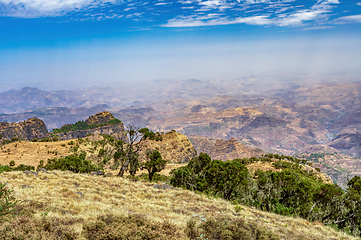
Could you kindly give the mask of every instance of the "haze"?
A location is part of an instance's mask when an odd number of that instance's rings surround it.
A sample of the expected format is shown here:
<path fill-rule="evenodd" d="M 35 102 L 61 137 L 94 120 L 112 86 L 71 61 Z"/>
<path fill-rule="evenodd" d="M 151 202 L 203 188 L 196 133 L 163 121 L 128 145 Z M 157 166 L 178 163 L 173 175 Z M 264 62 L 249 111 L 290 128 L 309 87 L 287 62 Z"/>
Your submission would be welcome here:
<path fill-rule="evenodd" d="M 302 1 L 160 1 L 156 2 L 138 1 L 31 1 L 0 1 L 0 81 L 3 91 L 29 86 L 49 90 L 83 88 L 93 86 L 109 86 L 163 79 L 174 79 L 181 80 L 194 79 L 218 81 L 235 79 L 252 74 L 263 75 L 326 76 L 359 76 L 361 67 L 361 3 L 356 1 L 350 3 L 336 0 Z"/>

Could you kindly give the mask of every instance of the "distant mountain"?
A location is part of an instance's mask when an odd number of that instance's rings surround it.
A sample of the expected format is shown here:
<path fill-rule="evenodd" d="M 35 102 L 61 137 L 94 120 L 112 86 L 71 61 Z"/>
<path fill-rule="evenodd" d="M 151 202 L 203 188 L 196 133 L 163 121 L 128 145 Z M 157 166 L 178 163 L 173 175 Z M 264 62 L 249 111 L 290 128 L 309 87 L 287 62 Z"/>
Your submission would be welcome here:
<path fill-rule="evenodd" d="M 0 113 L 14 113 L 26 111 L 38 108 L 61 107 L 89 107 L 95 104 L 90 98 L 83 95 L 79 94 L 75 91 L 54 91 L 52 92 L 40 90 L 36 88 L 25 87 L 19 90 L 11 90 L 6 92 L 0 93 Z"/>

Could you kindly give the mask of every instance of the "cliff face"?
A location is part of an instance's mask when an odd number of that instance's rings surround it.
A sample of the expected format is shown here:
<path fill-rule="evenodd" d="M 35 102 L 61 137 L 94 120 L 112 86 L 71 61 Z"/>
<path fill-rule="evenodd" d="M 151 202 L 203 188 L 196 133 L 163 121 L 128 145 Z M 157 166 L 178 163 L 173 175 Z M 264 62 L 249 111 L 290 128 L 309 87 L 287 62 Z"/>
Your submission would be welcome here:
<path fill-rule="evenodd" d="M 124 135 L 124 127 L 123 123 L 119 123 L 119 124 L 107 126 L 104 126 L 93 129 L 72 131 L 64 133 L 57 134 L 57 135 L 60 139 L 61 140 L 67 140 L 80 138 L 84 138 L 92 134 L 96 135 L 99 134 L 105 134 L 113 136 L 116 139 L 123 139 Z"/>
<path fill-rule="evenodd" d="M 82 130 L 71 131 L 57 134 L 58 137 L 62 140 L 66 140 L 80 138 L 84 138 L 91 134 L 97 135 L 98 134 L 105 134 L 113 136 L 116 139 L 123 139 L 125 133 L 124 129 L 124 125 L 122 122 L 115 124 L 110 124 L 92 129 Z M 111 120 L 115 119 L 113 115 L 111 113 L 104 111 L 91 116 L 87 119 L 85 120 L 85 124 L 90 125 L 101 125 L 106 124 Z"/>
<path fill-rule="evenodd" d="M 203 152 L 208 154 L 212 159 L 216 159 L 224 161 L 228 160 L 232 160 L 238 158 L 249 158 L 254 156 L 257 157 L 262 155 L 263 151 L 259 149 L 255 149 L 247 147 L 239 142 L 233 138 L 227 141 L 225 141 L 218 139 L 213 139 L 202 137 L 191 137 L 193 144 L 198 152 Z"/>
<path fill-rule="evenodd" d="M 185 135 L 178 133 L 174 132 L 170 132 L 162 135 L 163 140 L 161 141 L 150 140 L 148 139 L 142 142 L 142 149 L 140 153 L 140 161 L 145 161 L 146 155 L 147 150 L 158 150 L 161 154 L 163 159 L 167 160 L 169 163 L 188 162 L 192 157 L 197 156 L 197 151 L 189 140 Z"/>
<path fill-rule="evenodd" d="M 48 136 L 48 131 L 44 122 L 41 120 L 37 118 L 32 118 L 22 122 L 16 123 L 12 123 L 4 122 L 0 123 L 0 134 L 1 134 L 3 138 L 10 139 L 14 137 L 16 137 L 21 140 L 29 140 L 29 141 L 35 138 L 36 138 L 40 139 Z"/>
<path fill-rule="evenodd" d="M 87 119 L 86 118 L 85 122 L 87 125 L 103 124 L 107 124 L 110 120 L 114 119 L 114 116 L 110 113 L 106 111 L 102 112 L 100 112 L 96 114 L 91 116 Z"/>

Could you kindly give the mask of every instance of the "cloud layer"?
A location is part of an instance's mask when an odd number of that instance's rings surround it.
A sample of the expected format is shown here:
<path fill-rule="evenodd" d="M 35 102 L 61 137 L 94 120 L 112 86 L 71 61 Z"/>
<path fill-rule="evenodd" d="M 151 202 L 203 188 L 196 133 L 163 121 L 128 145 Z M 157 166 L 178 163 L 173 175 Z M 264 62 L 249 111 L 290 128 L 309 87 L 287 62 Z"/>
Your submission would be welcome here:
<path fill-rule="evenodd" d="M 131 19 L 135 21 L 166 27 L 195 27 L 236 24 L 286 26 L 296 26 L 319 27 L 335 24 L 344 24 L 352 22 L 360 22 L 361 6 L 361 2 L 355 2 L 350 6 L 342 3 L 337 0 L 311 0 L 307 1 L 293 0 L 173 0 L 167 1 L 163 0 L 151 1 L 127 0 L 0 0 L 0 16 L 27 18 L 54 17 L 63 17 L 73 20 L 100 20 L 112 18 L 118 18 Z M 350 9 L 343 9 L 346 7 Z"/>

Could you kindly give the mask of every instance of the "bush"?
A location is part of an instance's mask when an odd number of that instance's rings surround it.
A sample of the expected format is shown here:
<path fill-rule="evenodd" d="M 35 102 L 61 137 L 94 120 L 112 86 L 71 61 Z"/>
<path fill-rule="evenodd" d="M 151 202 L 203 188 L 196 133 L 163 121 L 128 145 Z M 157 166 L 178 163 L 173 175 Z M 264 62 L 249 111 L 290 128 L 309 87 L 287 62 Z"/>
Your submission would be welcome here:
<path fill-rule="evenodd" d="M 187 223 L 186 234 L 191 239 L 206 239 L 210 240 L 227 239 L 240 239 L 249 240 L 253 239 L 272 240 L 280 239 L 280 237 L 272 232 L 264 228 L 258 226 L 253 223 L 248 223 L 242 219 L 238 218 L 236 219 L 209 219 L 203 222 L 198 225 L 192 220 Z"/>
<path fill-rule="evenodd" d="M 52 142 L 53 140 L 49 138 L 44 138 L 40 140 L 38 141 L 40 142 Z"/>
<path fill-rule="evenodd" d="M 155 133 L 147 128 L 143 128 L 138 131 L 143 134 L 143 139 L 146 140 L 147 138 L 151 140 L 160 141 L 164 140 L 163 139 L 160 133 L 159 132 Z"/>
<path fill-rule="evenodd" d="M 334 226 L 340 229 L 344 229 L 355 235 L 360 235 L 361 231 L 361 177 L 355 177 L 348 182 L 348 188 L 345 192 L 338 185 L 326 184 L 314 174 L 310 174 L 302 168 L 298 159 L 281 155 L 274 155 L 270 158 L 286 159 L 289 161 L 284 161 L 280 160 L 272 163 L 276 168 L 282 170 L 277 172 L 256 170 L 252 177 L 249 174 L 245 164 L 256 162 L 258 158 L 244 159 L 238 159 L 223 162 L 219 160 L 215 160 L 211 161 L 208 155 L 200 154 L 200 156 L 194 158 L 185 166 L 171 171 L 170 183 L 174 186 L 208 193 L 212 195 L 219 196 L 238 204 L 240 203 L 256 207 L 263 210 L 285 215 L 297 216 L 305 218 L 311 221 L 321 221 L 326 224 Z M 268 161 L 269 155 L 258 159 L 261 163 L 263 160 Z M 302 164 L 307 164 L 307 162 L 302 162 Z"/>
<path fill-rule="evenodd" d="M 15 207 L 18 202 L 13 196 L 12 194 L 12 190 L 8 189 L 5 185 L 5 184 L 0 183 L 0 220 L 3 216 L 14 213 L 15 209 Z"/>
<path fill-rule="evenodd" d="M 163 160 L 161 155 L 157 150 L 148 152 L 147 156 L 147 160 L 144 164 L 144 168 L 148 170 L 149 181 L 152 181 L 153 175 L 158 172 L 159 172 L 164 169 L 167 162 L 166 160 Z"/>
<path fill-rule="evenodd" d="M 153 175 L 152 182 L 167 182 L 165 183 L 169 182 L 169 178 L 168 176 L 157 173 L 156 173 Z M 143 173 L 139 175 L 139 178 L 142 179 L 150 181 L 149 180 L 149 174 L 147 173 Z"/>
<path fill-rule="evenodd" d="M 0 226 L 0 239 L 69 239 L 67 240 L 75 239 L 79 239 L 79 234 L 72 230 L 70 226 L 78 221 L 74 219 L 68 220 L 69 219 L 53 218 L 47 218 L 37 219 L 34 217 L 21 215 L 16 217 L 10 221 L 3 222 Z"/>
<path fill-rule="evenodd" d="M 10 160 L 9 166 L 14 167 L 15 165 L 15 161 L 13 159 L 11 162 Z"/>
<path fill-rule="evenodd" d="M 100 170 L 100 167 L 97 166 L 92 164 L 90 160 L 85 160 L 86 155 L 84 151 L 80 154 L 75 154 L 64 157 L 66 158 L 53 159 L 49 159 L 47 164 L 44 167 L 45 169 L 50 170 L 60 170 L 64 171 L 68 170 L 77 173 L 89 173 L 91 172 Z"/>
<path fill-rule="evenodd" d="M 0 165 L 0 173 L 3 172 L 9 172 L 14 170 L 9 166 L 7 165 Z"/>
<path fill-rule="evenodd" d="M 12 171 L 30 171 L 35 170 L 35 167 L 33 166 L 21 164 L 16 167 L 12 169 L 14 170 Z"/>
<path fill-rule="evenodd" d="M 122 122 L 118 119 L 114 118 L 115 119 L 110 120 L 105 124 L 86 124 L 85 121 L 79 121 L 73 124 L 67 124 L 61 127 L 60 129 L 56 128 L 51 131 L 55 134 L 70 132 L 70 131 L 87 130 L 93 129 L 107 125 L 115 125 L 120 123 Z"/>
<path fill-rule="evenodd" d="M 181 235 L 179 231 L 175 225 L 167 221 L 160 222 L 156 222 L 148 219 L 141 215 L 130 215 L 127 217 L 119 217 L 110 215 L 99 217 L 95 223 L 83 226 L 83 230 L 84 234 L 87 239 L 126 239 L 130 240 L 143 239 L 181 239 Z"/>

